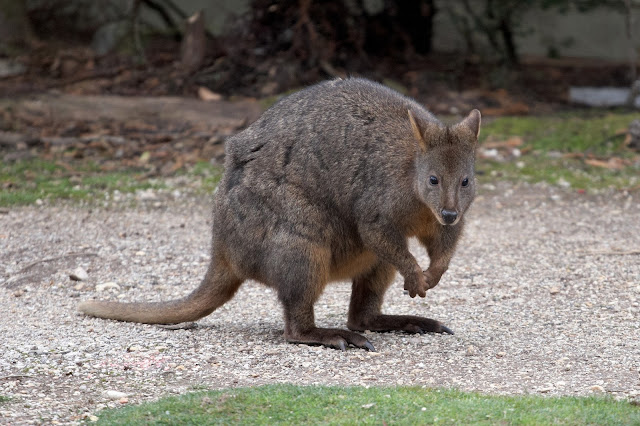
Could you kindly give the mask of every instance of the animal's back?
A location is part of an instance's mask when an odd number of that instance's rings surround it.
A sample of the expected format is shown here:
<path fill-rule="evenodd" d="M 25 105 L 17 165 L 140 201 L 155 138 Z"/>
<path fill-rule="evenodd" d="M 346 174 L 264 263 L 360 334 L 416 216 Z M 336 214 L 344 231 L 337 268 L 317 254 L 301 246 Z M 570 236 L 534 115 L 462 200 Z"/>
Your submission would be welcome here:
<path fill-rule="evenodd" d="M 436 118 L 416 102 L 382 85 L 364 79 L 330 80 L 286 97 L 264 113 L 262 117 L 238 135 L 228 140 L 226 150 L 225 176 L 221 186 L 222 192 L 231 194 L 239 183 L 255 192 L 262 192 L 273 201 L 286 201 L 286 197 L 277 197 L 278 192 L 286 192 L 286 188 L 303 190 L 305 196 L 320 202 L 329 203 L 346 215 L 357 197 L 363 196 L 367 189 L 393 187 L 393 178 L 401 178 L 399 171 L 412 169 L 410 163 L 419 146 L 412 135 L 407 116 L 408 108 L 423 120 L 438 122 Z"/>

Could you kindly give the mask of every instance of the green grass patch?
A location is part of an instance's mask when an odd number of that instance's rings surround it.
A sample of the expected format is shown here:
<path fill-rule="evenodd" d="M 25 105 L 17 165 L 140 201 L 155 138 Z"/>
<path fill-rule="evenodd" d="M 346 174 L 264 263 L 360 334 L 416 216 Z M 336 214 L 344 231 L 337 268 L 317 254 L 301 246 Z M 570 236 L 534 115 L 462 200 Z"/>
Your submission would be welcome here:
<path fill-rule="evenodd" d="M 129 170 L 106 172 L 91 164 L 81 163 L 65 165 L 40 159 L 33 159 L 12 163 L 1 163 L 0 168 L 0 206 L 9 206 L 34 203 L 38 200 L 82 200 L 92 202 L 105 199 L 105 194 L 115 192 L 128 193 L 151 188 L 160 188 L 165 185 L 144 178 L 142 172 Z"/>
<path fill-rule="evenodd" d="M 186 176 L 190 178 L 194 178 L 200 182 L 200 188 L 207 193 L 213 192 L 216 188 L 222 176 L 223 170 L 222 166 L 213 165 L 208 162 L 198 162 L 191 168 L 181 173 L 181 175 Z"/>
<path fill-rule="evenodd" d="M 12 399 L 11 398 L 6 396 L 0 395 L 0 404 L 3 404 L 8 402 Z"/>
<path fill-rule="evenodd" d="M 482 127 L 480 141 L 484 141 L 488 138 L 500 140 L 515 136 L 520 136 L 527 142 L 526 146 L 543 152 L 554 151 L 572 153 L 581 153 L 606 156 L 620 153 L 625 131 L 632 120 L 640 118 L 638 113 L 590 112 L 580 111 L 562 113 L 552 116 L 501 117 L 488 121 Z"/>
<path fill-rule="evenodd" d="M 449 390 L 438 390 L 409 387 L 380 388 L 271 385 L 258 387 L 196 393 L 167 398 L 151 403 L 99 412 L 99 424 L 203 424 L 416 424 L 514 424 L 559 425 L 608 424 L 631 425 L 640 423 L 640 408 L 625 401 L 592 397 L 579 398 L 573 397 L 505 396 L 493 396 Z"/>
<path fill-rule="evenodd" d="M 493 143 L 515 137 L 522 138 L 523 144 L 517 148 L 522 152 L 522 156 L 499 161 L 479 159 L 480 182 L 489 182 L 497 178 L 514 181 L 545 182 L 556 185 L 569 186 L 574 189 L 597 190 L 608 188 L 624 189 L 637 188 L 640 183 L 640 155 L 624 146 L 625 131 L 632 120 L 638 118 L 639 114 L 595 111 L 563 113 L 548 117 L 502 117 L 487 121 L 482 127 L 480 143 Z M 597 162 L 599 166 L 592 163 Z"/>

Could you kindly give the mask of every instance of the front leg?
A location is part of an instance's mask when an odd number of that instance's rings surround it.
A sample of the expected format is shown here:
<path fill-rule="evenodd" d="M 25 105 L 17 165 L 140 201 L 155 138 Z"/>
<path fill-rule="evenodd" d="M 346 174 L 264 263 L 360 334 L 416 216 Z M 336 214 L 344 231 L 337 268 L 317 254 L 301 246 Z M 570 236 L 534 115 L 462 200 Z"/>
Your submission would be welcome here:
<path fill-rule="evenodd" d="M 357 331 L 363 331 L 367 330 L 383 332 L 388 331 L 400 331 L 423 334 L 429 332 L 453 334 L 453 331 L 434 319 L 411 315 L 391 315 L 383 314 L 381 309 L 385 292 L 393 282 L 395 271 L 391 265 L 380 261 L 368 272 L 354 278 L 347 325 L 350 330 Z"/>
<path fill-rule="evenodd" d="M 418 237 L 424 247 L 425 247 L 430 258 L 430 263 L 428 268 L 423 272 L 426 280 L 428 289 L 435 287 L 439 282 L 442 276 L 447 270 L 454 253 L 458 241 L 461 235 L 463 222 L 459 222 L 458 224 L 453 226 L 447 225 L 439 225 L 440 227 L 434 235 Z"/>
<path fill-rule="evenodd" d="M 412 298 L 416 296 L 425 297 L 428 286 L 425 275 L 414 257 L 410 252 L 407 245 L 407 240 L 405 236 L 397 230 L 395 226 L 380 221 L 359 226 L 360 235 L 365 245 L 370 249 L 383 261 L 394 267 L 404 277 L 404 289 L 407 290 Z"/>

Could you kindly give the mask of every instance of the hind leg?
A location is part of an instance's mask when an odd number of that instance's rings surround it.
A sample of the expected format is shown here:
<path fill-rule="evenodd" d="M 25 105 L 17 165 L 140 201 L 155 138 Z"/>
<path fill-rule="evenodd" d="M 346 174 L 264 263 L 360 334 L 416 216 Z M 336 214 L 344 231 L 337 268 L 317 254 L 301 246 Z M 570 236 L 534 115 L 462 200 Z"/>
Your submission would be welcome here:
<path fill-rule="evenodd" d="M 314 316 L 314 305 L 327 283 L 329 260 L 329 251 L 321 248 L 313 247 L 306 244 L 297 247 L 293 243 L 285 252 L 281 251 L 279 257 L 285 261 L 278 262 L 279 267 L 274 276 L 277 284 L 279 298 L 284 308 L 285 330 L 285 339 L 291 343 L 302 343 L 312 345 L 322 345 L 343 350 L 349 345 L 374 351 L 374 347 L 366 338 L 357 333 L 347 330 L 316 327 Z"/>
<path fill-rule="evenodd" d="M 381 311 L 384 295 L 388 288 L 392 284 L 395 272 L 392 266 L 381 261 L 370 271 L 354 279 L 352 286 L 352 292 L 347 325 L 350 330 L 361 331 L 368 330 L 382 332 L 395 330 L 422 334 L 428 332 L 445 333 L 454 334 L 449 328 L 432 319 L 418 316 L 406 315 L 384 315 Z"/>

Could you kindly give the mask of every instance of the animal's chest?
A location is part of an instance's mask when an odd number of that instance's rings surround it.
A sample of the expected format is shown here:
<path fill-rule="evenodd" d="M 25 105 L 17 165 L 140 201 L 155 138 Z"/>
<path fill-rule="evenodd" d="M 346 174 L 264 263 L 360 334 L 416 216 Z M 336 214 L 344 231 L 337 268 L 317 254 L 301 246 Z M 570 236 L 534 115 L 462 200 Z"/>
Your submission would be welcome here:
<path fill-rule="evenodd" d="M 354 278 L 366 272 L 371 269 L 377 260 L 377 256 L 372 252 L 368 250 L 363 250 L 354 253 L 352 252 L 345 256 L 338 256 L 334 253 L 330 269 L 330 281 L 336 281 Z"/>

